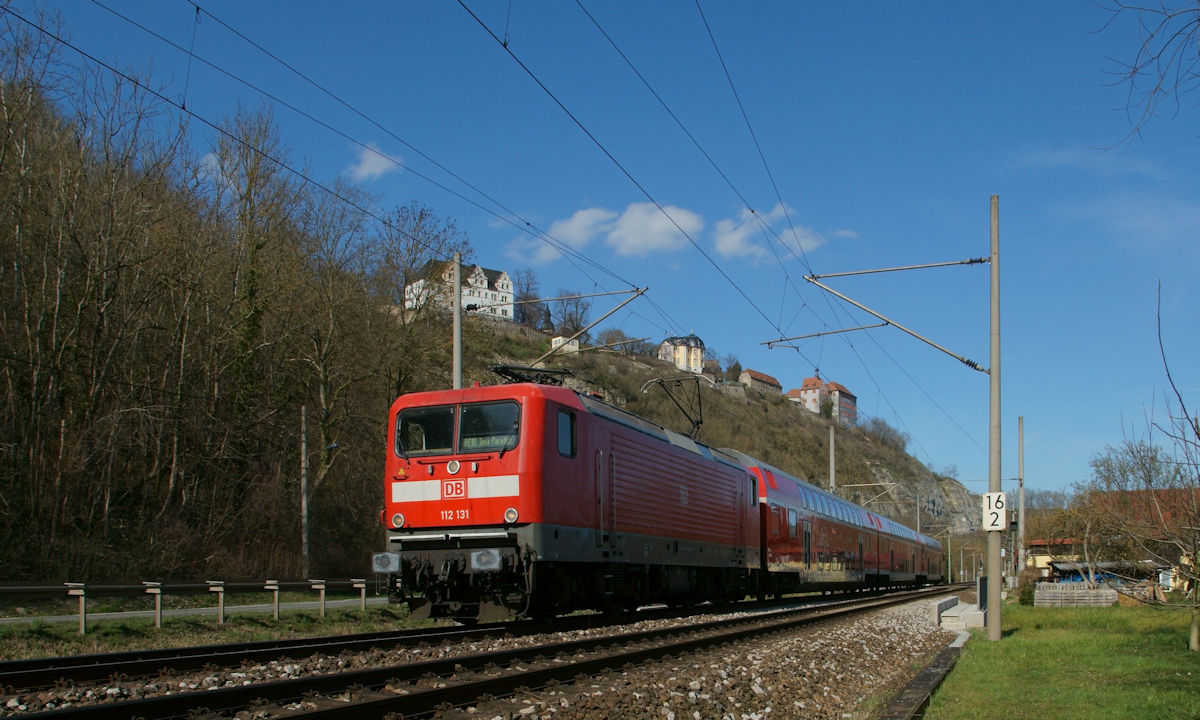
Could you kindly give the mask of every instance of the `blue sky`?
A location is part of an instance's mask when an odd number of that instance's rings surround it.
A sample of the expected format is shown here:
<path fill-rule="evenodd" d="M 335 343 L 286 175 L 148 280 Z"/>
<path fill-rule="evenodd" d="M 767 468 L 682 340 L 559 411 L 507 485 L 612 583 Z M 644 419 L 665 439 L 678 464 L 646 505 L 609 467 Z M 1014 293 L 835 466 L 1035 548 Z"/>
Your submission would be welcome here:
<path fill-rule="evenodd" d="M 1132 59 L 1140 38 L 1133 17 L 1116 19 L 1093 2 L 907 3 L 712 2 L 653 2 L 583 2 L 568 2 L 463 0 L 503 46 L 458 3 L 201 1 L 202 14 L 184 0 L 110 0 L 109 7 L 331 126 L 339 135 L 211 69 L 96 4 L 77 0 L 48 0 L 71 40 L 106 63 L 148 71 L 166 94 L 213 122 L 245 107 L 271 105 L 283 140 L 321 182 L 345 177 L 376 196 L 382 209 L 417 201 L 458 222 L 486 268 L 536 270 L 543 292 L 651 290 L 601 325 L 653 340 L 693 331 L 714 351 L 796 387 L 816 370 L 855 392 L 863 417 L 878 416 L 912 436 L 908 449 L 935 471 L 953 467 L 972 491 L 986 490 L 988 425 L 988 378 L 892 327 L 804 340 L 792 348 L 767 349 L 765 341 L 876 322 L 805 281 L 804 275 L 959 260 L 989 254 L 989 196 L 999 195 L 1002 287 L 1003 476 L 1017 476 L 1017 416 L 1025 418 L 1025 474 L 1028 487 L 1059 490 L 1088 477 L 1091 456 L 1144 430 L 1151 410 L 1161 422 L 1165 382 L 1154 320 L 1160 281 L 1165 346 L 1182 391 L 1200 398 L 1193 280 L 1200 265 L 1200 115 L 1193 95 L 1131 140 L 1119 62 Z M 959 354 L 988 366 L 988 265 L 829 279 L 827 284 Z M 231 27 L 350 104 L 349 110 L 230 31 Z M 529 222 L 587 259 L 569 258 L 521 229 Z M 602 34 L 598 24 L 696 140 L 694 144 Z M 431 158 L 491 198 L 485 198 L 426 159 Z M 212 137 L 194 122 L 201 155 Z M 618 302 L 593 300 L 593 318 Z M 32 18 L 33 3 L 16 1 L 11 7 Z M 422 176 L 475 200 L 471 204 Z"/>

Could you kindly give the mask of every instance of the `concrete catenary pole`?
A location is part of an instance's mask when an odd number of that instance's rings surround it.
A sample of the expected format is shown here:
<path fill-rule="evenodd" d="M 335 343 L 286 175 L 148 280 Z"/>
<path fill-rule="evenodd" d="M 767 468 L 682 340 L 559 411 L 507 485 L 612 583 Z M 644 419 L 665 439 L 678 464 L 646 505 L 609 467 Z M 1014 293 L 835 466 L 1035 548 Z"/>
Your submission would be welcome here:
<path fill-rule="evenodd" d="M 308 490 L 308 461 L 306 423 L 306 406 L 302 405 L 301 410 L 300 444 L 301 464 L 300 488 L 301 524 L 302 539 L 301 544 L 302 577 L 306 578 L 310 577 L 309 543 Z"/>
<path fill-rule="evenodd" d="M 999 211 L 998 195 L 992 195 L 990 201 L 991 270 L 990 335 L 990 373 L 989 492 L 996 493 L 1001 492 L 1001 376 L 1000 327 Z M 1001 594 L 1002 572 L 1000 531 L 989 531 L 987 535 L 987 605 L 986 614 L 987 636 L 989 641 L 998 641 L 1002 638 L 1001 615 Z"/>
<path fill-rule="evenodd" d="M 462 388 L 462 313 L 461 290 L 461 255 L 458 251 L 453 256 L 452 306 L 453 324 L 452 389 L 458 389 Z"/>
<path fill-rule="evenodd" d="M 831 417 L 829 431 L 829 476 L 830 492 L 836 492 L 835 443 L 835 422 Z"/>
<path fill-rule="evenodd" d="M 1023 416 L 1018 416 L 1018 443 L 1019 447 L 1018 460 L 1018 573 L 1025 569 L 1027 560 L 1026 551 L 1024 465 Z"/>

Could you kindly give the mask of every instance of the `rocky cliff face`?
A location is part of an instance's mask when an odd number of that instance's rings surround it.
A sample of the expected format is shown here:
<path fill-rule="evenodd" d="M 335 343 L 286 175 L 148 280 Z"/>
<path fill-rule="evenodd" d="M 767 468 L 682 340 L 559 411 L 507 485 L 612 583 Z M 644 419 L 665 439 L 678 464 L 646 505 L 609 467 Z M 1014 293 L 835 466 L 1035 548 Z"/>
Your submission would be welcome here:
<path fill-rule="evenodd" d="M 979 496 L 970 492 L 957 480 L 925 471 L 924 476 L 911 472 L 913 468 L 907 466 L 899 479 L 884 462 L 874 462 L 869 465 L 878 487 L 865 489 L 876 491 L 875 496 L 854 492 L 857 488 L 839 489 L 840 494 L 931 536 L 943 534 L 948 530 L 950 534 L 963 534 L 977 529 L 979 522 Z M 920 465 L 915 459 L 909 458 L 910 462 Z M 889 508 L 875 507 L 888 504 Z"/>

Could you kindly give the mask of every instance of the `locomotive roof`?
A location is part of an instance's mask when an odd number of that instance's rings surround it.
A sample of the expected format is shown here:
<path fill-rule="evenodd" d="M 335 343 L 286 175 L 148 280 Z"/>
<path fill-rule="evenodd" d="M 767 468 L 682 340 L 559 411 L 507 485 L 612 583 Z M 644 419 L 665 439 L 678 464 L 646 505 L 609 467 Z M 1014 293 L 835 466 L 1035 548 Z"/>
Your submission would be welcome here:
<path fill-rule="evenodd" d="M 744 470 L 743 464 L 725 452 L 708 447 L 687 436 L 659 425 L 595 397 L 580 393 L 578 399 L 589 412 L 660 439 L 687 451 L 721 463 Z"/>
<path fill-rule="evenodd" d="M 687 436 L 645 419 L 593 396 L 560 386 L 531 383 L 512 383 L 503 385 L 477 386 L 455 390 L 444 390 L 410 393 L 400 398 L 412 403 L 427 403 L 472 402 L 527 397 L 546 397 L 609 420 L 651 436 L 691 453 L 745 471 L 745 466 L 727 453 L 710 448 Z"/>

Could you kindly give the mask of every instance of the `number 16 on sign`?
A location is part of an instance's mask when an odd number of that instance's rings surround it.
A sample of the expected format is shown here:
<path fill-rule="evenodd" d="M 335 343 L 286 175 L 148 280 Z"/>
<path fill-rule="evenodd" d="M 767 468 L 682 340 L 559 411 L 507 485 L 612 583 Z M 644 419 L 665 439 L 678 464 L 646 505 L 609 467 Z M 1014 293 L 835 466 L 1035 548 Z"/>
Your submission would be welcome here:
<path fill-rule="evenodd" d="M 990 492 L 983 495 L 982 506 L 982 530 L 987 531 L 999 531 L 1006 530 L 1008 526 L 1005 492 Z"/>

